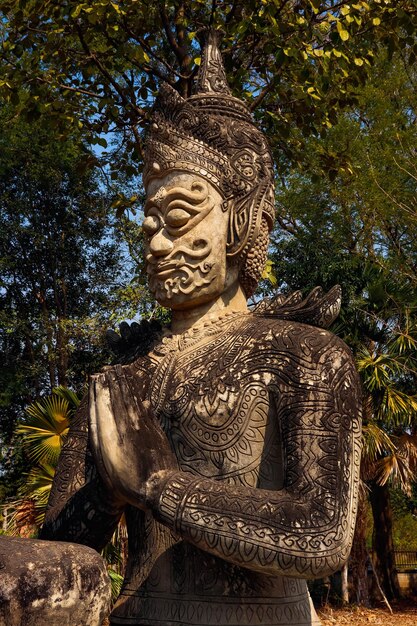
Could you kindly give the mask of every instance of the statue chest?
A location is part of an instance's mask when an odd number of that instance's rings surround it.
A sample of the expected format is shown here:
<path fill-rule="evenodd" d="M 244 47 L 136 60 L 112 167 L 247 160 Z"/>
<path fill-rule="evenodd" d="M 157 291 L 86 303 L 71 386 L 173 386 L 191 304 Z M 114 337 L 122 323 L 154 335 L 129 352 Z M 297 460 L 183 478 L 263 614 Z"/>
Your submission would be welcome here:
<path fill-rule="evenodd" d="M 223 479 L 232 484 L 241 484 L 275 489 L 281 486 L 282 460 L 280 430 L 276 415 L 274 398 L 269 391 L 267 382 L 251 356 L 251 338 L 243 335 L 231 337 L 226 335 L 201 345 L 173 353 L 171 357 L 160 360 L 150 385 L 149 394 L 154 410 L 170 440 L 181 468 L 185 471 L 198 475 Z"/>

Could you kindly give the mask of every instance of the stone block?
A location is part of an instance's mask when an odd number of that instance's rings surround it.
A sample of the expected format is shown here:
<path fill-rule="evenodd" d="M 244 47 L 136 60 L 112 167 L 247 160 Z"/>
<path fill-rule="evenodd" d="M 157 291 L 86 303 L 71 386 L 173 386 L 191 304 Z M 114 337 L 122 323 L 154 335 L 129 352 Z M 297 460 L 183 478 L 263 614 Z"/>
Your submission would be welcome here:
<path fill-rule="evenodd" d="M 100 555 L 91 548 L 76 544 L 7 537 L 0 537 L 0 626 L 100 626 L 110 610 L 111 587 L 105 564 Z"/>

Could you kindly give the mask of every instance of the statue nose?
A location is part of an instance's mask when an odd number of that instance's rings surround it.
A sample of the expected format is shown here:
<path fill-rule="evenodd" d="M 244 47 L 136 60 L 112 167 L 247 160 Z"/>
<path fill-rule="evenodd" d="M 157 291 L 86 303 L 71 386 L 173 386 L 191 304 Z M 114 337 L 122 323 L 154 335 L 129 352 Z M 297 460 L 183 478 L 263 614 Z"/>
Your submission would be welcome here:
<path fill-rule="evenodd" d="M 161 230 L 153 236 L 150 242 L 149 248 L 152 255 L 156 257 L 164 256 L 169 254 L 173 249 L 173 243 L 170 238 L 166 235 L 164 230 Z"/>

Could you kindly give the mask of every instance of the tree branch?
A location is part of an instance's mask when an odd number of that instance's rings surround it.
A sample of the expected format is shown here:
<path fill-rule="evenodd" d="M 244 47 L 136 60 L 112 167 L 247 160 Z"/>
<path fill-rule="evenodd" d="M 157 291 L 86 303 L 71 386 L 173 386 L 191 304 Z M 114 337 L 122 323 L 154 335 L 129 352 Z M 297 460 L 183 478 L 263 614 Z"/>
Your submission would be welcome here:
<path fill-rule="evenodd" d="M 160 8 L 159 10 L 162 23 L 169 43 L 181 67 L 182 61 L 182 56 L 180 47 L 171 29 L 167 13 L 166 12 L 165 2 L 161 1 L 159 6 Z"/>
<path fill-rule="evenodd" d="M 257 108 L 264 99 L 268 93 L 272 90 L 274 84 L 270 83 L 269 82 L 262 90 L 258 95 L 252 102 L 250 106 L 250 110 L 253 111 Z"/>
<path fill-rule="evenodd" d="M 74 87 L 61 83 L 56 83 L 56 86 L 61 89 L 84 94 L 95 99 L 100 100 L 102 96 L 88 90 L 78 87 Z M 37 75 L 36 81 L 52 86 L 54 85 L 53 81 L 44 78 Z"/>
<path fill-rule="evenodd" d="M 114 79 L 95 54 L 91 51 L 84 38 L 80 25 L 77 24 L 76 28 L 81 45 L 89 58 L 91 58 L 98 68 L 102 75 L 106 77 L 108 83 L 112 86 L 119 96 L 122 102 L 127 108 L 130 107 L 134 110 L 139 117 L 146 117 L 146 111 L 129 100 L 120 85 Z"/>
<path fill-rule="evenodd" d="M 144 39 L 138 36 L 131 30 L 127 24 L 125 24 L 125 32 L 135 41 L 140 44 L 145 51 L 154 59 L 168 70 L 168 72 L 173 74 L 179 78 L 186 78 L 178 72 L 166 61 L 160 56 L 148 45 Z M 169 78 L 165 77 L 160 73 L 159 73 L 158 77 L 169 82 Z M 144 71 L 147 70 L 143 67 Z"/>

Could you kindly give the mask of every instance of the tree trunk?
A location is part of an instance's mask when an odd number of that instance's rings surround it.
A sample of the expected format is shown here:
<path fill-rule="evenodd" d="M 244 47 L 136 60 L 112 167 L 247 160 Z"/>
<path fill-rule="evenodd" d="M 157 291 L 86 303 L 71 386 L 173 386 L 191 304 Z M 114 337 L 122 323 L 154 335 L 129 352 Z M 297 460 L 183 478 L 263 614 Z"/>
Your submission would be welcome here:
<path fill-rule="evenodd" d="M 348 564 L 345 564 L 341 571 L 341 588 L 342 604 L 345 605 L 349 604 L 349 600 L 348 579 Z"/>
<path fill-rule="evenodd" d="M 370 603 L 368 583 L 367 563 L 368 555 L 366 545 L 367 509 L 367 505 L 365 489 L 361 486 L 359 492 L 358 511 L 352 548 L 349 563 L 349 568 L 352 592 L 351 597 L 351 601 L 355 602 L 359 605 L 369 607 Z"/>
<path fill-rule="evenodd" d="M 50 388 L 50 392 L 57 384 L 56 365 L 53 336 L 53 327 L 49 312 L 46 303 L 45 296 L 40 290 L 37 296 L 37 298 L 40 304 L 43 324 L 46 337 L 47 353 Z"/>
<path fill-rule="evenodd" d="M 389 490 L 387 485 L 379 485 L 373 481 L 371 485 L 370 498 L 374 522 L 373 544 L 374 558 L 374 566 L 381 585 L 388 600 L 397 599 L 401 597 L 397 573 L 395 565 L 394 546 L 392 532 L 392 511 Z"/>
<path fill-rule="evenodd" d="M 58 317 L 56 329 L 56 366 L 58 385 L 67 386 L 68 382 L 67 377 L 69 359 L 68 358 L 68 338 L 65 329 L 65 320 Z"/>

